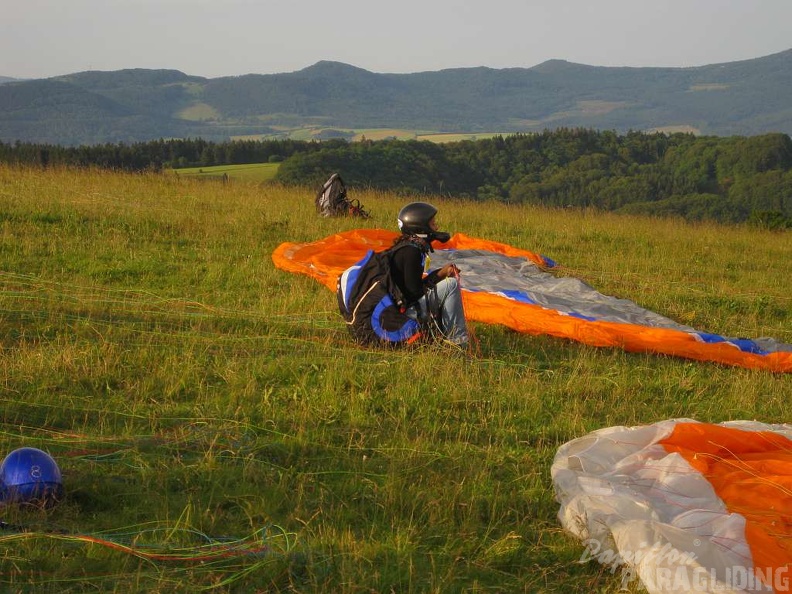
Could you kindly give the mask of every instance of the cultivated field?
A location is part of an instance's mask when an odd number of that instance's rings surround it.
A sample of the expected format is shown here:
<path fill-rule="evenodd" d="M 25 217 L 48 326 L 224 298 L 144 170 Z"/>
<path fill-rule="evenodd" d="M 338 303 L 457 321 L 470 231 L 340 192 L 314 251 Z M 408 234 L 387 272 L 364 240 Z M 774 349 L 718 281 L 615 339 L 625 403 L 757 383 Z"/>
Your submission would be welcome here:
<path fill-rule="evenodd" d="M 300 128 L 288 129 L 284 128 L 278 131 L 277 135 L 257 135 L 235 136 L 234 140 L 265 140 L 272 137 L 287 138 L 304 141 L 333 137 L 343 136 L 353 141 L 394 139 L 405 140 L 424 140 L 437 143 L 456 142 L 464 140 L 479 140 L 501 135 L 506 136 L 515 132 L 441 133 L 443 132 L 406 129 L 375 128 L 371 129 Z"/>
<path fill-rule="evenodd" d="M 209 183 L 183 175 L 132 175 L 95 171 L 0 168 L 0 454 L 27 445 L 50 451 L 64 473 L 65 499 L 52 509 L 0 507 L 0 590 L 12 592 L 486 592 L 619 592 L 621 579 L 593 561 L 580 563 L 584 548 L 560 529 L 549 469 L 558 446 L 595 429 L 684 417 L 713 422 L 746 418 L 772 423 L 791 421 L 792 376 L 586 346 L 554 338 L 519 335 L 500 327 L 473 324 L 478 352 L 471 358 L 438 347 L 389 352 L 356 347 L 346 335 L 331 292 L 311 279 L 276 270 L 269 255 L 282 241 L 309 241 L 358 226 L 391 228 L 404 197 L 349 189 L 374 215 L 371 220 L 325 219 L 314 214 L 313 188 L 293 189 L 232 178 L 228 183 Z M 580 277 L 602 292 L 627 298 L 694 327 L 733 336 L 769 336 L 792 343 L 791 246 L 789 234 L 579 212 L 436 199 L 444 229 L 508 243 L 550 256 L 562 266 L 560 273 Z"/>

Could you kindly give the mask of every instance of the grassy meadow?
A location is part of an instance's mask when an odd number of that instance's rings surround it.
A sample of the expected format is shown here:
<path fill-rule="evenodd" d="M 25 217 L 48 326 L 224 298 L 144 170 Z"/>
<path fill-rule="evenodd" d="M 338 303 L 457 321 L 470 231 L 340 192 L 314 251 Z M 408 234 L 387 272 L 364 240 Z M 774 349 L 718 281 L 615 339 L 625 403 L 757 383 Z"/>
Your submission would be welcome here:
<path fill-rule="evenodd" d="M 216 166 L 196 167 L 173 169 L 167 170 L 166 173 L 180 176 L 193 177 L 206 180 L 221 181 L 227 181 L 232 180 L 250 182 L 264 182 L 271 181 L 274 177 L 279 167 L 279 163 L 260 163 L 258 164 L 220 165 Z"/>
<path fill-rule="evenodd" d="M 557 447 L 594 429 L 684 417 L 713 422 L 746 418 L 773 423 L 791 421 L 792 376 L 652 355 L 600 349 L 554 338 L 519 335 L 501 327 L 473 324 L 478 353 L 472 358 L 439 347 L 389 352 L 355 346 L 345 332 L 332 293 L 314 280 L 275 269 L 270 254 L 282 241 L 309 241 L 359 226 L 392 228 L 404 197 L 349 188 L 372 214 L 371 220 L 325 219 L 314 214 L 313 191 L 235 179 L 211 184 L 188 176 L 0 167 L 0 455 L 26 445 L 48 450 L 62 469 L 66 498 L 52 509 L 0 506 L 0 591 L 17 592 L 515 592 L 618 592 L 622 579 L 594 561 L 580 562 L 584 548 L 560 528 L 549 470 Z M 562 265 L 560 271 L 697 328 L 734 336 L 769 336 L 792 343 L 792 243 L 789 234 L 574 211 L 436 199 L 442 227 L 540 252 Z"/>

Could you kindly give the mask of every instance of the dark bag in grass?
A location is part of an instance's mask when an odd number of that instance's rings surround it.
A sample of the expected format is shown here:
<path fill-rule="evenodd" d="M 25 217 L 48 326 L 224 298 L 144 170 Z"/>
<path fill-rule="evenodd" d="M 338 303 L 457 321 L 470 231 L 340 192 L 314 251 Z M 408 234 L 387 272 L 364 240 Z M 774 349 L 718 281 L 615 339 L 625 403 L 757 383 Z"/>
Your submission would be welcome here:
<path fill-rule="evenodd" d="M 396 346 L 412 342 L 421 336 L 421 327 L 418 322 L 405 314 L 402 294 L 391 278 L 390 269 L 390 258 L 394 248 L 378 253 L 371 250 L 357 263 L 343 272 L 337 283 L 337 293 L 339 309 L 353 338 L 361 344 L 381 344 Z"/>
<path fill-rule="evenodd" d="M 318 214 L 325 217 L 346 216 L 353 216 L 365 218 L 369 218 L 370 214 L 366 212 L 357 200 L 351 200 L 348 198 L 345 183 L 339 174 L 333 173 L 330 177 L 319 190 L 315 198 L 315 205 Z"/>

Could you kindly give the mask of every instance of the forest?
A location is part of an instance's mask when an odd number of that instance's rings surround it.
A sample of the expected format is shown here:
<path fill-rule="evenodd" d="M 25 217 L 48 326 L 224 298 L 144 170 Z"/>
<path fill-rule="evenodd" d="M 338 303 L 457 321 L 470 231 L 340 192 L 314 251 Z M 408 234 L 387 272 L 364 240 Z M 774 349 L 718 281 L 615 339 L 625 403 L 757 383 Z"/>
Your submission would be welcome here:
<path fill-rule="evenodd" d="M 203 140 L 167 140 L 126 144 L 68 147 L 24 143 L 0 144 L 0 162 L 49 166 L 62 165 L 140 171 L 182 167 L 271 162 L 281 163 L 275 180 L 282 184 L 318 186 L 333 172 L 340 172 L 352 194 L 355 187 L 384 189 L 412 196 L 444 195 L 467 200 L 533 204 L 563 208 L 585 208 L 662 217 L 675 216 L 690 221 L 711 220 L 730 224 L 748 222 L 772 229 L 792 229 L 792 139 L 784 133 L 723 137 L 634 132 L 625 133 L 574 128 L 439 144 L 426 141 L 391 140 L 350 142 L 345 140 L 315 141 L 280 140 L 211 142 Z"/>

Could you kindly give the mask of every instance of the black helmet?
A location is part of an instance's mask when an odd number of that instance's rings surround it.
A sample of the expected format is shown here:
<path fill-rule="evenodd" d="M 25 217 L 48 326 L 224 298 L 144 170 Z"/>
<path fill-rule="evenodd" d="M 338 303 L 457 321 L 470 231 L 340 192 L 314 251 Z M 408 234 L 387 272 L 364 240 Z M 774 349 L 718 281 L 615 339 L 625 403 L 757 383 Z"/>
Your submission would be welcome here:
<path fill-rule="evenodd" d="M 432 233 L 432 229 L 429 226 L 430 221 L 438 212 L 436 208 L 430 204 L 423 202 L 413 202 L 403 207 L 398 214 L 398 225 L 403 234 L 409 234 L 428 235 Z"/>

